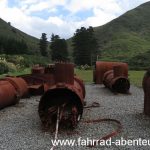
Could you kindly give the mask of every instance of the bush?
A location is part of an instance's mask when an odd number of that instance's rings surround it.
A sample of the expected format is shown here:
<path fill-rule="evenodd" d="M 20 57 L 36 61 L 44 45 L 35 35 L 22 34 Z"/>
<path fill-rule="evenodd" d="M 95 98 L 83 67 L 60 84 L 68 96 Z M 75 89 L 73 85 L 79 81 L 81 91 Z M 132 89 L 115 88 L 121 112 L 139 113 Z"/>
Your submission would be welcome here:
<path fill-rule="evenodd" d="M 0 74 L 3 74 L 8 72 L 9 70 L 9 69 L 6 63 L 1 61 L 0 64 Z"/>
<path fill-rule="evenodd" d="M 12 63 L 10 63 L 4 60 L 1 60 L 0 63 L 0 74 L 8 73 L 9 72 L 13 72 L 17 70 L 16 66 Z"/>

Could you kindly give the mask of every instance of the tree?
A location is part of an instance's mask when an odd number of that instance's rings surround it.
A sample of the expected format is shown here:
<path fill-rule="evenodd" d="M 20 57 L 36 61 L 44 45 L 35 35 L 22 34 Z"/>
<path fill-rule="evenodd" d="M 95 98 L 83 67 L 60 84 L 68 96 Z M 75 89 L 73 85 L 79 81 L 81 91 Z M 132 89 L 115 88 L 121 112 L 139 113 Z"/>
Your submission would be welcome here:
<path fill-rule="evenodd" d="M 40 39 L 40 43 L 39 43 L 41 55 L 44 56 L 48 56 L 48 50 L 47 52 L 48 43 L 46 35 L 46 33 L 42 33 L 42 35 Z"/>
<path fill-rule="evenodd" d="M 75 33 L 72 41 L 73 43 L 73 52 L 74 60 L 75 64 L 80 65 L 86 65 L 84 64 L 92 65 L 92 63 L 96 61 L 97 52 L 98 48 L 98 45 L 97 40 L 94 35 L 94 31 L 92 27 L 90 27 L 86 29 L 85 27 L 81 27 L 80 29 L 77 29 Z"/>
<path fill-rule="evenodd" d="M 51 56 L 53 61 L 64 61 L 68 60 L 68 49 L 67 44 L 65 39 L 59 39 L 61 38 L 57 35 L 52 34 L 51 39 L 51 43 L 50 47 L 51 51 Z"/>

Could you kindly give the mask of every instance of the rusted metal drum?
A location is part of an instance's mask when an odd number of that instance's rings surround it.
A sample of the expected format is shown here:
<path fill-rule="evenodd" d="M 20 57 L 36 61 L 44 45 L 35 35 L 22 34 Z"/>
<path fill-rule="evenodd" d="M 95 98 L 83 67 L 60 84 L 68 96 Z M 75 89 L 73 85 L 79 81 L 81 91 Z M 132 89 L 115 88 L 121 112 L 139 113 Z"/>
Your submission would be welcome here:
<path fill-rule="evenodd" d="M 55 78 L 56 84 L 60 82 L 63 83 L 63 82 L 67 84 L 73 84 L 74 82 L 74 64 L 70 63 L 56 63 L 55 66 Z"/>
<path fill-rule="evenodd" d="M 0 109 L 4 108 L 4 107 L 12 105 L 17 103 L 18 101 L 17 94 L 15 89 L 13 85 L 8 81 L 0 80 Z"/>
<path fill-rule="evenodd" d="M 145 74 L 143 80 L 143 84 L 142 82 L 144 93 L 144 114 L 149 116 L 150 118 L 150 68 Z"/>
<path fill-rule="evenodd" d="M 104 73 L 103 82 L 104 85 L 109 88 L 112 92 L 119 93 L 127 93 L 129 92 L 130 84 L 130 83 L 127 77 L 125 77 L 121 68 L 122 66 L 120 68 L 120 64 L 119 66 L 116 66 L 112 69 L 114 70 L 110 70 Z"/>
<path fill-rule="evenodd" d="M 22 98 L 27 96 L 28 94 L 28 86 L 24 79 L 23 79 L 19 77 L 5 77 L 4 80 L 6 80 L 10 82 L 14 87 L 16 91 L 16 92 L 18 95 L 18 97 Z"/>
<path fill-rule="evenodd" d="M 74 77 L 74 71 L 73 64 L 68 64 L 62 63 L 64 64 L 58 64 L 57 62 L 56 67 L 56 79 L 56 83 L 54 86 L 50 87 L 48 91 L 45 92 L 43 96 L 42 96 L 39 104 L 39 108 L 38 112 L 42 122 L 44 125 L 49 126 L 55 122 L 56 120 L 57 108 L 59 107 L 61 110 L 61 123 L 66 125 L 65 126 L 75 127 L 81 118 L 83 111 L 84 100 L 85 94 L 85 89 L 82 79 L 81 81 L 78 77 Z"/>
<path fill-rule="evenodd" d="M 54 77 L 55 71 L 55 65 L 53 64 L 49 64 L 48 66 L 44 68 L 44 67 L 37 66 L 32 68 L 31 73 L 32 74 L 28 74 L 19 76 L 17 76 L 23 78 L 25 81 L 27 83 L 30 95 L 41 95 L 49 89 L 49 87 L 55 84 L 55 75 Z"/>
<path fill-rule="evenodd" d="M 113 68 L 114 75 L 114 79 L 116 77 L 122 76 L 127 77 L 129 76 L 126 76 L 125 72 L 126 73 L 127 72 L 123 66 L 121 65 L 115 65 Z"/>
<path fill-rule="evenodd" d="M 123 70 L 124 70 L 123 72 L 123 76 L 128 77 L 128 65 L 127 63 L 117 62 L 110 62 L 98 61 L 96 62 L 95 71 L 95 78 L 94 76 L 95 80 L 96 85 L 97 84 L 101 84 L 103 83 L 103 79 L 104 73 L 108 71 L 113 69 L 114 66 L 119 66 L 117 65 L 122 66 Z"/>

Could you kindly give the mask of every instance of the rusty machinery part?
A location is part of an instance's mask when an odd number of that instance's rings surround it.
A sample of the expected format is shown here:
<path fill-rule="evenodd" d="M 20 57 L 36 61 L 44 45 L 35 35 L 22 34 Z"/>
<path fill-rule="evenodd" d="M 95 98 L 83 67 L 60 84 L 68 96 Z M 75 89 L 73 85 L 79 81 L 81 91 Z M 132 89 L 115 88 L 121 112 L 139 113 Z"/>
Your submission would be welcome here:
<path fill-rule="evenodd" d="M 110 70 L 106 72 L 105 73 L 103 77 L 103 84 L 107 87 L 113 92 L 118 93 L 127 93 L 129 92 L 130 84 L 129 79 L 124 76 L 119 76 L 122 75 L 122 71 L 121 73 L 119 69 L 118 73 L 116 69 L 117 68 L 115 65 L 114 69 L 115 67 L 115 71 L 117 72 L 114 76 L 114 70 Z"/>
<path fill-rule="evenodd" d="M 27 97 L 28 95 L 28 86 L 24 79 L 19 77 L 6 77 L 2 80 L 5 80 L 9 82 L 11 83 L 9 84 L 12 84 L 15 89 L 17 94 L 19 98 Z"/>
<path fill-rule="evenodd" d="M 47 74 L 54 74 L 55 70 L 55 64 L 48 64 L 45 68 L 44 73 Z"/>
<path fill-rule="evenodd" d="M 45 68 L 43 67 L 38 66 L 34 66 L 34 68 L 33 66 L 31 70 L 32 74 L 44 74 L 44 72 Z"/>
<path fill-rule="evenodd" d="M 96 147 L 97 142 L 100 142 L 102 140 L 106 140 L 112 137 L 116 136 L 121 132 L 123 127 L 120 121 L 119 121 L 115 119 L 103 118 L 104 119 L 99 118 L 101 119 L 89 120 L 83 121 L 83 123 L 89 123 L 87 124 L 94 123 L 109 122 L 115 122 L 118 128 L 110 133 L 98 139 L 95 140 L 97 141 L 91 144 L 87 145 L 87 147 Z M 62 111 L 62 109 L 60 110 L 60 107 L 58 107 L 56 111 L 57 111 L 56 127 L 55 130 L 55 138 L 53 139 L 57 140 L 58 136 L 58 132 L 59 124 L 61 117 L 62 112 L 59 112 Z M 94 102 L 90 105 L 86 106 L 83 107 L 85 108 L 89 108 L 100 107 L 100 104 L 96 102 Z M 56 147 L 55 146 L 54 144 L 51 149 L 52 150 Z"/>
<path fill-rule="evenodd" d="M 55 66 L 55 78 L 56 84 L 59 83 L 74 84 L 74 64 L 70 63 L 56 63 Z"/>
<path fill-rule="evenodd" d="M 21 77 L 25 80 L 28 86 L 29 91 L 30 95 L 41 95 L 45 93 L 43 92 L 46 92 L 49 88 L 50 87 L 55 84 L 55 82 L 54 75 L 50 73 L 46 73 L 48 74 L 30 74 L 19 76 Z"/>
<path fill-rule="evenodd" d="M 65 126 L 76 127 L 77 124 L 81 118 L 83 112 L 83 108 L 85 93 L 85 88 L 83 82 L 83 81 L 76 77 L 74 77 L 74 66 L 73 64 L 63 63 L 57 63 L 55 67 L 55 76 L 56 76 L 55 80 L 55 85 L 51 86 L 49 90 L 45 92 L 43 96 L 41 98 L 39 105 L 39 110 L 38 110 L 42 123 L 48 126 L 55 122 L 56 118 L 56 116 L 57 108 L 60 107 L 62 113 L 61 114 L 60 124 L 65 124 Z"/>
<path fill-rule="evenodd" d="M 143 78 L 142 87 L 143 85 L 144 95 L 144 114 L 149 116 L 150 118 L 150 69 L 148 69 L 148 70 L 145 74 Z"/>
<path fill-rule="evenodd" d="M 121 132 L 123 127 L 120 121 L 119 121 L 115 119 L 103 118 L 103 119 L 89 120 L 83 122 L 86 123 L 94 123 L 107 122 L 105 121 L 110 122 L 115 122 L 117 124 L 118 128 L 110 133 L 96 140 L 96 142 L 95 142 L 92 144 L 87 145 L 87 147 L 95 147 L 97 143 L 97 140 L 99 142 L 102 140 L 106 140 L 117 135 Z"/>
<path fill-rule="evenodd" d="M 0 80 L 0 109 L 1 109 L 8 106 L 15 104 L 18 102 L 18 99 L 15 87 L 8 81 L 4 80 Z"/>
<path fill-rule="evenodd" d="M 113 67 L 117 65 L 122 66 L 123 76 L 128 77 L 128 65 L 127 63 L 117 62 L 111 62 L 97 61 L 95 67 L 95 69 L 93 73 L 94 77 L 93 75 L 93 81 L 97 84 L 101 84 L 103 83 L 103 79 L 104 73 L 108 71 L 113 69 Z"/>
<path fill-rule="evenodd" d="M 74 83 L 79 85 L 75 85 L 77 86 L 79 91 L 80 91 L 81 95 L 80 93 L 81 96 L 82 94 L 84 99 L 86 94 L 85 87 L 83 80 L 82 81 L 79 77 L 75 76 L 74 77 Z"/>
<path fill-rule="evenodd" d="M 72 91 L 72 88 L 65 87 L 63 88 L 56 88 L 48 90 L 42 97 L 39 104 L 39 108 L 38 112 L 42 122 L 44 125 L 49 126 L 56 120 L 56 113 L 58 106 L 61 107 L 62 110 L 61 119 L 60 123 L 65 124 L 68 126 L 72 127 L 76 127 L 76 126 L 80 119 L 82 115 L 83 111 L 83 102 L 75 91 Z"/>
<path fill-rule="evenodd" d="M 124 67 L 121 65 L 114 65 L 113 67 L 114 79 L 116 77 L 123 76 L 127 78 L 128 76 L 127 77 L 124 73 Z"/>

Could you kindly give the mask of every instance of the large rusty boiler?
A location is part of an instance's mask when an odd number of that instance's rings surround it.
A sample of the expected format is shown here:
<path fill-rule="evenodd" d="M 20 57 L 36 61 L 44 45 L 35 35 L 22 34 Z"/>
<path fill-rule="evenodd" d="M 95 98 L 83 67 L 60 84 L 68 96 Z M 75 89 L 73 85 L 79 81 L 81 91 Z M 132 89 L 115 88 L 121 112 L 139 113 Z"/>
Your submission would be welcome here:
<path fill-rule="evenodd" d="M 103 77 L 105 73 L 106 72 L 113 69 L 114 66 L 119 65 L 123 67 L 122 74 L 123 72 L 123 76 L 128 77 L 128 65 L 127 63 L 117 62 L 109 62 L 101 61 L 97 61 L 95 65 L 95 70 L 93 72 L 93 79 L 94 83 L 98 84 L 102 84 L 103 82 Z"/>
<path fill-rule="evenodd" d="M 150 116 L 150 68 L 145 74 L 143 80 L 143 84 L 142 82 L 144 93 L 144 114 Z"/>
<path fill-rule="evenodd" d="M 21 77 L 25 80 L 28 85 L 28 87 L 30 95 L 41 95 L 46 91 L 50 88 L 49 87 L 55 84 L 54 74 L 55 70 L 55 66 L 54 64 L 51 64 L 47 65 L 47 67 L 42 67 L 38 65 L 35 65 L 31 70 L 31 74 L 22 75 L 19 77 Z"/>
<path fill-rule="evenodd" d="M 104 73 L 103 80 L 103 84 L 107 87 L 113 92 L 118 93 L 127 93 L 129 92 L 130 84 L 130 83 L 127 77 L 125 76 L 124 75 L 124 69 L 122 65 L 117 65 L 113 67 L 113 69 L 108 71 Z"/>
<path fill-rule="evenodd" d="M 15 104 L 18 102 L 20 98 L 25 97 L 28 95 L 28 90 L 26 82 L 21 78 L 11 77 L 6 77 L 0 80 L 0 109 L 5 107 L 8 106 Z"/>
<path fill-rule="evenodd" d="M 70 63 L 56 63 L 55 66 L 55 76 L 54 74 L 55 80 L 55 84 L 48 89 L 41 98 L 39 105 L 39 110 L 38 108 L 39 115 L 41 120 L 44 125 L 49 126 L 56 122 L 57 118 L 57 111 L 59 107 L 59 112 L 60 125 L 64 125 L 70 127 L 75 127 L 80 120 L 83 112 L 83 106 L 85 94 L 85 89 L 82 79 L 81 81 L 78 77 L 74 76 L 74 64 Z"/>

